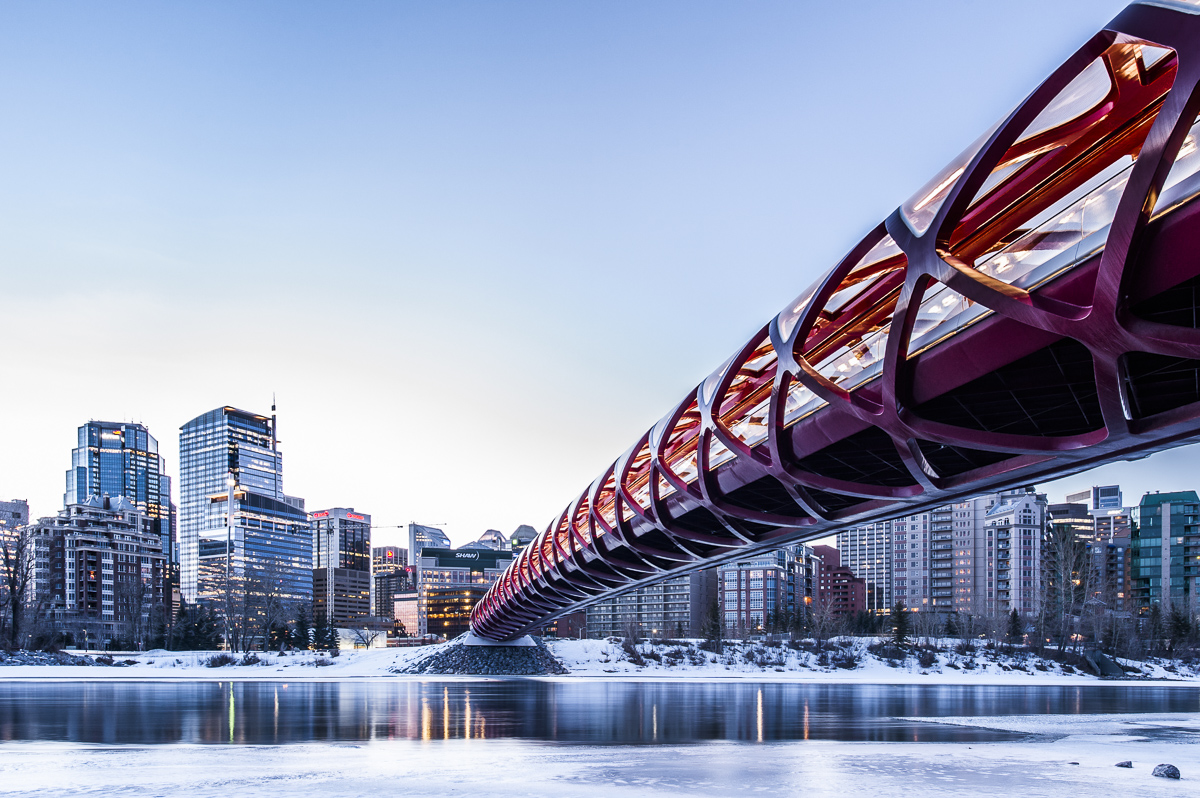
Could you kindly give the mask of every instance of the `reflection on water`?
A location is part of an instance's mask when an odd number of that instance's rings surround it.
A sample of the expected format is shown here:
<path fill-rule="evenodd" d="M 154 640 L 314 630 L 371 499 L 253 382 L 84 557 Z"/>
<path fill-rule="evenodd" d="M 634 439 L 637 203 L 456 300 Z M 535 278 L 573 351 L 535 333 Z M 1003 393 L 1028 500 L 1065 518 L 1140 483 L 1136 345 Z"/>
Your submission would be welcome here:
<path fill-rule="evenodd" d="M 489 682 L 233 683 L 0 683 L 0 740 L 47 740 L 128 744 L 189 743 L 280 744 L 318 741 L 423 740 L 513 738 L 570 743 L 615 744 L 683 743 L 720 740 L 769 742 L 787 740 L 966 742 L 1016 739 L 1021 734 L 910 722 L 898 717 L 919 717 L 1199 711 L 1200 690 L 1143 686 L 1033 687 L 909 686 L 788 684 L 548 682 L 513 680 Z"/>

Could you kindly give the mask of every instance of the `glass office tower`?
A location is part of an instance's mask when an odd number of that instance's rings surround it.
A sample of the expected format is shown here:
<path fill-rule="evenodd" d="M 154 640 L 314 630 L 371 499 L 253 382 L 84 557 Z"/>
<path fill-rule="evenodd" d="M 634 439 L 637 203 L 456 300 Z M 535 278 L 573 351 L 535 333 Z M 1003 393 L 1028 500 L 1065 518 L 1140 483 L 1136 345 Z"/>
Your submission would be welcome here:
<path fill-rule="evenodd" d="M 1146 493 L 1142 498 L 1138 510 L 1138 520 L 1132 536 L 1132 566 L 1131 583 L 1135 610 L 1147 611 L 1155 604 L 1160 604 L 1165 612 L 1176 606 L 1194 615 L 1197 596 L 1200 592 L 1200 568 L 1196 564 L 1200 555 L 1200 498 L 1195 491 Z"/>
<path fill-rule="evenodd" d="M 310 514 L 313 542 L 314 617 L 323 616 L 340 625 L 347 625 L 355 619 L 369 617 L 373 614 L 373 598 L 370 515 L 355 512 L 353 508 L 331 508 Z"/>
<path fill-rule="evenodd" d="M 246 607 L 246 591 L 267 592 L 280 600 L 306 603 L 312 600 L 312 538 L 303 499 L 282 493 L 282 457 L 278 451 L 274 418 L 227 407 L 221 407 L 197 417 L 181 427 L 179 531 L 182 593 L 186 601 L 207 603 L 219 611 L 230 602 Z M 233 520 L 229 524 L 231 486 Z"/>
<path fill-rule="evenodd" d="M 171 481 L 164 473 L 165 463 L 158 453 L 158 443 L 143 424 L 120 422 L 90 421 L 78 428 L 77 447 L 72 450 L 71 468 L 66 472 L 66 491 L 64 495 L 64 507 L 84 503 L 88 497 L 124 497 L 149 518 L 162 543 L 162 551 L 171 563 L 178 562 L 173 506 L 170 499 Z"/>

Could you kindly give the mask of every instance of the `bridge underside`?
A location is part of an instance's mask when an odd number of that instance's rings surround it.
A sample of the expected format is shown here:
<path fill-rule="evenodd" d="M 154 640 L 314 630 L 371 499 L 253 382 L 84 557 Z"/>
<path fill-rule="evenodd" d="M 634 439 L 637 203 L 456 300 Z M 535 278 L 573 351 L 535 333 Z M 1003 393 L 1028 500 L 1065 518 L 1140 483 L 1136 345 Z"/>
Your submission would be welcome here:
<path fill-rule="evenodd" d="M 1200 437 L 1200 186 L 1200 6 L 1179 3 L 1177 8 L 1134 4 L 1089 41 L 1011 114 L 874 230 L 813 288 L 791 304 L 694 390 L 571 503 L 518 558 L 472 613 L 472 628 L 492 640 L 510 638 L 591 603 L 656 581 L 791 543 L 823 537 L 846 526 L 915 513 L 984 492 L 1044 480 L 1187 443 Z"/>

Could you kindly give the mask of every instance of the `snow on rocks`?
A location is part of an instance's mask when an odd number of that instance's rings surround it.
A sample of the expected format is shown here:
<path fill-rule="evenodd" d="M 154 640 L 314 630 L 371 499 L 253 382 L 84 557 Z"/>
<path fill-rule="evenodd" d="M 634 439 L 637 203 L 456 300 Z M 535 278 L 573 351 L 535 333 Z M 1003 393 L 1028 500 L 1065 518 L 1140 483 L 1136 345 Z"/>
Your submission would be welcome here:
<path fill-rule="evenodd" d="M 567 669 L 549 652 L 544 644 L 534 639 L 535 645 L 517 646 L 466 644 L 464 636 L 432 648 L 428 655 L 394 672 L 412 674 L 526 675 L 567 674 Z"/>
<path fill-rule="evenodd" d="M 1180 779 L 1181 775 L 1178 768 L 1171 764 L 1158 764 L 1152 771 L 1152 776 L 1173 779 Z"/>
<path fill-rule="evenodd" d="M 75 655 L 65 652 L 47 652 L 25 651 L 5 652 L 0 650 L 0 666 L 93 666 L 99 664 L 114 664 L 111 658 L 99 663 L 91 657 Z"/>

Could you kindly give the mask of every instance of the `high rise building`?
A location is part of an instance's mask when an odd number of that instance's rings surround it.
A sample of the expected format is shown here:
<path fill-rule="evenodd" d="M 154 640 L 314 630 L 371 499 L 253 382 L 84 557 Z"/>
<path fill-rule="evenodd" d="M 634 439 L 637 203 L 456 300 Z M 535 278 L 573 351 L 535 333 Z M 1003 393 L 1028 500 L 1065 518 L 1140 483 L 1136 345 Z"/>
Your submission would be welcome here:
<path fill-rule="evenodd" d="M 882 614 L 890 611 L 892 604 L 892 563 L 893 525 L 891 521 L 883 521 L 848 528 L 839 532 L 836 539 L 842 565 L 849 568 L 858 577 L 864 580 L 866 587 L 866 607 L 868 611 Z"/>
<path fill-rule="evenodd" d="M 122 422 L 89 421 L 77 429 L 77 447 L 72 450 L 71 467 L 66 473 L 66 491 L 64 495 L 64 507 L 84 502 L 88 497 L 124 497 L 149 518 L 161 541 L 163 552 L 170 562 L 178 562 L 174 508 L 171 499 L 171 480 L 165 473 L 165 462 L 159 454 L 157 441 L 143 424 Z"/>
<path fill-rule="evenodd" d="M 509 544 L 509 549 L 515 553 L 519 553 L 522 549 L 537 537 L 537 531 L 531 526 L 523 524 L 517 527 L 510 537 Z"/>
<path fill-rule="evenodd" d="M 799 601 L 803 604 L 804 594 L 803 572 L 798 568 L 798 562 L 803 562 L 804 552 L 808 547 L 801 545 L 787 547 L 763 553 L 746 560 L 730 562 L 718 567 L 720 591 L 720 610 L 726 635 L 735 635 L 744 631 L 752 633 L 776 629 L 796 611 L 799 590 Z"/>
<path fill-rule="evenodd" d="M 1003 612 L 1015 608 L 1024 613 L 1035 612 L 1038 592 L 1042 535 L 1046 520 L 1046 497 L 1027 487 L 977 497 L 932 510 L 929 515 L 930 538 L 929 559 L 930 609 L 941 612 L 955 611 L 972 614 Z M 911 586 L 913 569 L 909 567 Z"/>
<path fill-rule="evenodd" d="M 828 612 L 833 615 L 845 616 L 866 610 L 866 580 L 856 576 L 847 566 L 842 565 L 838 549 L 823 545 L 812 546 L 813 553 L 819 563 L 817 571 L 817 585 L 813 603 L 813 612 Z"/>
<path fill-rule="evenodd" d="M 494 550 L 505 551 L 510 550 L 509 539 L 497 530 L 489 529 L 484 532 L 477 540 L 464 545 L 460 548 L 485 548 Z"/>
<path fill-rule="evenodd" d="M 312 535 L 303 499 L 282 493 L 282 456 L 278 451 L 274 418 L 226 406 L 206 413 L 182 425 L 180 439 L 180 551 L 182 594 L 188 602 L 205 602 L 220 613 L 249 597 L 251 591 L 268 590 L 276 601 L 309 603 L 312 599 Z"/>
<path fill-rule="evenodd" d="M 168 559 L 162 549 L 157 522 L 124 496 L 102 498 L 89 494 L 82 502 L 70 504 L 54 518 L 43 518 L 32 528 L 34 552 L 33 592 L 46 617 L 79 646 L 120 645 L 142 647 L 152 633 L 152 620 L 170 611 L 164 604 L 164 587 Z"/>
<path fill-rule="evenodd" d="M 930 537 L 931 513 L 925 512 L 899 518 L 891 522 L 892 540 L 892 601 L 902 601 L 906 607 L 919 611 L 928 611 L 932 608 L 934 600 L 930 579 L 930 557 L 932 541 Z"/>
<path fill-rule="evenodd" d="M 394 546 L 373 547 L 374 616 L 395 619 L 395 595 L 401 592 L 412 588 L 411 572 L 408 568 L 407 552 L 405 548 Z"/>
<path fill-rule="evenodd" d="M 26 500 L 15 499 L 10 501 L 0 501 L 0 541 L 10 539 L 20 527 L 26 526 L 29 522 L 29 508 Z"/>
<path fill-rule="evenodd" d="M 954 522 L 955 513 L 953 507 L 946 505 L 929 511 L 930 547 L 928 572 L 930 601 L 929 606 L 932 611 L 948 613 L 954 609 L 955 595 L 954 588 L 955 566 L 954 539 L 955 535 Z M 916 570 L 910 565 L 910 577 L 917 576 Z M 923 568 L 920 573 L 923 580 L 926 572 Z"/>
<path fill-rule="evenodd" d="M 309 517 L 312 531 L 313 597 L 313 615 L 322 614 L 335 625 L 347 625 L 353 620 L 373 616 L 373 598 L 370 515 L 355 512 L 353 508 L 332 508 L 311 513 Z"/>
<path fill-rule="evenodd" d="M 1042 546 L 1047 520 L 1047 498 L 1030 490 L 1002 492 L 987 500 L 991 503 L 984 513 L 984 529 L 975 535 L 972 595 L 959 608 L 978 614 L 981 606 L 990 612 L 1015 610 L 1026 615 L 1037 611 L 1040 592 Z"/>
<path fill-rule="evenodd" d="M 1145 493 L 1140 502 L 1136 527 L 1132 537 L 1132 591 L 1135 609 L 1145 611 L 1156 603 L 1165 610 L 1178 606 L 1188 612 L 1195 613 L 1200 587 L 1200 500 L 1195 491 Z"/>
<path fill-rule="evenodd" d="M 421 550 L 421 562 L 416 583 L 417 605 L 417 626 L 415 630 L 405 621 L 406 630 L 413 635 L 436 634 L 449 640 L 468 630 L 470 613 L 475 604 L 485 595 L 488 589 L 505 571 L 513 559 L 512 553 L 485 549 L 452 549 L 427 546 Z"/>
<path fill-rule="evenodd" d="M 410 523 L 408 528 L 409 538 L 408 556 L 412 567 L 412 575 L 414 584 L 419 583 L 422 555 L 422 550 L 427 547 L 447 549 L 452 548 L 448 537 L 442 530 L 435 527 Z"/>
<path fill-rule="evenodd" d="M 911 609 L 944 613 L 954 611 L 977 614 L 1016 609 L 1027 614 L 1037 610 L 1043 532 L 1048 515 L 1046 497 L 1029 487 L 977 497 L 880 524 L 871 525 L 845 537 L 848 550 L 872 565 L 879 557 L 874 541 L 890 528 L 891 548 L 890 586 L 894 600 L 902 600 Z M 1091 519 L 1082 505 L 1077 506 L 1082 515 L 1077 520 L 1091 528 Z M 854 571 L 860 578 L 866 572 Z"/>
<path fill-rule="evenodd" d="M 1097 486 L 1092 488 L 1092 510 L 1102 510 L 1119 509 L 1123 508 L 1123 499 L 1122 492 L 1119 485 L 1114 485 L 1110 486 Z"/>
<path fill-rule="evenodd" d="M 1081 602 L 1098 603 L 1112 610 L 1123 611 L 1130 591 L 1129 578 L 1130 543 L 1128 517 L 1125 508 L 1101 509 L 1077 502 L 1049 505 L 1047 530 L 1042 543 L 1041 568 L 1041 597 L 1050 607 L 1073 611 L 1060 603 L 1070 595 Z M 1069 495 L 1070 499 L 1095 499 L 1101 489 L 1120 497 L 1119 487 L 1110 487 Z M 1065 586 L 1066 580 L 1072 583 L 1070 589 Z"/>
<path fill-rule="evenodd" d="M 626 635 L 631 628 L 643 636 L 666 637 L 686 636 L 691 637 L 703 637 L 704 623 L 718 595 L 718 576 L 715 567 L 691 574 L 676 577 L 645 587 L 641 587 L 621 595 L 598 602 L 586 608 L 586 632 L 589 637 L 596 638 Z"/>

